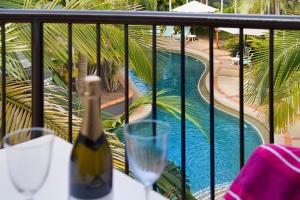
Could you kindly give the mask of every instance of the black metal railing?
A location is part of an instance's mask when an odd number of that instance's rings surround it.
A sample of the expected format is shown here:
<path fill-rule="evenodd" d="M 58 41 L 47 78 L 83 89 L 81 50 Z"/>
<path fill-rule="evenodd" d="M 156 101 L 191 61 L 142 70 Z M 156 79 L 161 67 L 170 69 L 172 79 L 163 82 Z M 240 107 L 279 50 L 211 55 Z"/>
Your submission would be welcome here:
<path fill-rule="evenodd" d="M 210 189 L 211 199 L 214 199 L 215 195 L 215 147 L 214 149 L 215 143 L 215 131 L 214 126 L 215 128 L 214 105 L 214 68 L 213 39 L 213 29 L 211 26 L 209 29 L 209 79 L 210 85 L 209 83 L 210 93 L 210 99 L 209 97 L 210 105 Z"/>
<path fill-rule="evenodd" d="M 152 117 L 156 120 L 156 39 L 156 25 L 178 25 L 181 29 L 181 58 L 180 62 L 181 66 L 181 133 L 181 163 L 182 175 L 181 184 L 182 188 L 181 199 L 186 199 L 185 194 L 186 172 L 185 109 L 185 45 L 184 26 L 199 26 L 208 27 L 209 31 L 209 84 L 210 92 L 209 96 L 210 106 L 210 166 L 211 170 L 210 177 L 210 189 L 211 199 L 215 199 L 215 135 L 214 126 L 215 122 L 214 115 L 214 63 L 213 34 L 214 28 L 221 27 L 234 27 L 240 29 L 239 45 L 240 59 L 239 63 L 240 69 L 239 77 L 240 125 L 240 166 L 242 167 L 244 163 L 244 92 L 243 52 L 244 44 L 243 32 L 244 28 L 252 28 L 269 29 L 269 106 L 269 142 L 274 143 L 274 128 L 273 117 L 274 113 L 273 68 L 274 29 L 281 29 L 300 30 L 300 17 L 292 16 L 232 15 L 208 14 L 169 13 L 165 12 L 139 12 L 117 11 L 69 11 L 25 10 L 8 10 L 0 9 L 0 15 L 2 48 L 1 52 L 2 60 L 2 86 L 1 90 L 2 94 L 2 119 L 2 138 L 5 134 L 5 118 L 6 112 L 5 107 L 6 103 L 5 99 L 6 95 L 5 85 L 6 63 L 5 56 L 6 52 L 5 45 L 5 24 L 10 22 L 25 23 L 31 23 L 32 33 L 32 126 L 44 126 L 43 100 L 43 23 L 64 23 L 68 24 L 68 86 L 69 93 L 68 102 L 69 113 L 68 124 L 69 130 L 68 134 L 70 143 L 72 140 L 72 83 L 71 79 L 73 62 L 72 59 L 72 24 L 77 23 L 81 23 L 96 24 L 97 46 L 97 71 L 100 76 L 100 68 L 101 54 L 100 50 L 101 24 L 124 24 L 124 55 L 125 77 L 125 123 L 129 123 L 129 108 L 128 71 L 129 67 L 128 58 L 128 25 L 152 25 L 152 67 L 153 79 L 152 88 L 153 92 L 152 105 L 153 113 Z M 128 173 L 128 163 L 126 158 L 126 173 Z"/>

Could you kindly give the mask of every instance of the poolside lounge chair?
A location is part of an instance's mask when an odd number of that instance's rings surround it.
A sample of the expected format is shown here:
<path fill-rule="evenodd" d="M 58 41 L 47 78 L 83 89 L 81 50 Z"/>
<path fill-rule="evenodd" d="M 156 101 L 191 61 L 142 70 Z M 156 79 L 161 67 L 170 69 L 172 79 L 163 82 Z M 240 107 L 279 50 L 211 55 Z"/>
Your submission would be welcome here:
<path fill-rule="evenodd" d="M 251 51 L 252 51 L 251 47 L 244 47 L 244 52 L 243 56 L 244 58 L 244 62 L 245 64 L 245 59 L 246 59 L 253 56 L 253 53 L 252 56 L 251 55 Z M 235 57 L 231 57 L 232 65 L 234 64 L 238 64 L 240 59 L 239 51 L 237 52 Z"/>
<path fill-rule="evenodd" d="M 193 42 L 196 38 L 196 35 L 192 35 L 190 32 L 191 27 L 189 26 L 185 26 L 184 29 L 184 33 L 185 39 L 191 39 Z M 180 39 L 181 37 L 181 33 L 180 31 L 175 34 L 173 38 L 176 39 Z"/>
<path fill-rule="evenodd" d="M 244 58 L 243 63 L 244 65 L 248 65 L 250 68 L 251 64 L 251 60 L 254 54 L 252 54 L 254 53 L 250 54 L 250 56 Z"/>
<path fill-rule="evenodd" d="M 252 50 L 251 47 L 249 47 L 245 46 L 244 48 L 244 52 L 243 56 L 245 57 L 249 57 Z M 240 55 L 239 51 L 237 51 L 236 56 L 237 57 L 239 57 L 239 53 Z"/>
<path fill-rule="evenodd" d="M 248 56 L 244 56 L 243 60 L 243 64 L 246 65 L 248 65 L 250 68 L 251 64 L 251 61 L 254 54 L 253 53 Z M 240 60 L 240 57 L 238 56 L 234 57 L 231 58 L 232 64 L 238 64 Z"/>
<path fill-rule="evenodd" d="M 172 38 L 175 32 L 174 31 L 174 26 L 166 26 L 166 28 L 163 33 L 162 36 L 167 37 L 168 37 Z"/>

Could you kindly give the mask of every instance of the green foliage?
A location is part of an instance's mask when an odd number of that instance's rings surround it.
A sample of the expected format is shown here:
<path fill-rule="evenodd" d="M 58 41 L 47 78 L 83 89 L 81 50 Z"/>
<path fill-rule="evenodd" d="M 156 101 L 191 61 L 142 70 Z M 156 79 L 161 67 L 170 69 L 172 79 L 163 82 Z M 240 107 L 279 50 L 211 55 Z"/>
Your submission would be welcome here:
<path fill-rule="evenodd" d="M 157 182 L 158 190 L 165 196 L 170 199 L 180 199 L 181 189 L 180 191 L 181 185 L 181 170 L 172 162 L 168 162 L 168 164 L 165 168 L 163 173 L 159 180 Z M 190 189 L 187 184 L 186 193 L 186 199 L 189 200 L 196 200 L 195 197 L 191 194 Z M 169 183 L 171 182 L 172 184 Z"/>
<path fill-rule="evenodd" d="M 252 53 L 254 53 L 254 57 L 253 57 L 255 61 L 255 58 L 260 56 L 259 51 L 262 51 L 260 50 L 268 48 L 269 43 L 267 39 L 264 37 L 248 36 L 247 37 L 247 42 L 250 47 L 251 47 Z"/>
<path fill-rule="evenodd" d="M 145 26 L 131 26 L 129 33 L 129 62 L 130 66 L 137 74 L 142 79 L 146 82 L 150 83 L 152 79 L 151 64 L 148 58 L 151 54 L 150 50 L 151 39 L 150 34 L 143 34 Z M 45 24 L 44 28 L 45 40 L 45 49 L 47 49 L 45 59 L 45 65 L 46 69 L 57 70 L 57 64 L 62 65 L 66 63 L 68 58 L 67 49 L 67 40 L 68 34 L 66 24 Z M 114 2 L 95 0 L 90 0 L 80 1 L 74 0 L 65 2 L 60 0 L 54 1 L 31 1 L 27 0 L 23 3 L 24 0 L 8 0 L 4 2 L 0 1 L 0 7 L 3 7 L 10 2 L 14 5 L 16 2 L 20 2 L 18 7 L 27 8 L 41 8 L 50 10 L 58 8 L 63 9 L 118 9 L 126 9 L 128 5 L 124 5 L 119 1 Z M 101 43 L 103 44 L 101 50 L 102 56 L 105 58 L 114 60 L 120 64 L 123 64 L 123 52 L 124 48 L 123 35 L 123 26 L 113 25 L 102 25 L 101 28 L 102 32 Z M 81 52 L 85 54 L 92 65 L 96 63 L 96 30 L 95 25 L 85 24 L 77 24 L 73 26 L 73 46 L 76 52 Z M 20 32 L 21 37 L 19 38 L 25 39 L 26 45 L 30 46 L 30 26 L 27 24 L 23 25 L 19 24 L 13 24 Z M 31 58 L 30 51 L 26 51 L 26 57 L 30 60 Z M 74 56 L 74 61 L 77 62 L 78 57 Z M 58 72 L 62 71 L 60 68 Z"/>
<path fill-rule="evenodd" d="M 22 54 L 30 63 L 31 59 L 30 43 L 31 39 L 31 27 L 27 24 L 6 24 L 6 50 L 7 72 L 6 99 L 7 103 L 6 108 L 6 121 L 7 127 L 6 132 L 10 132 L 17 129 L 31 126 L 31 81 L 19 58 L 18 53 Z M 51 81 L 44 86 L 45 106 L 45 126 L 52 129 L 62 138 L 66 139 L 68 134 L 68 94 L 66 78 L 63 72 L 66 68 L 68 57 L 67 52 L 67 26 L 64 24 L 44 24 L 44 61 L 45 69 L 52 70 L 54 75 Z M 68 1 L 60 0 L 8 0 L 4 1 L 0 1 L 0 8 L 12 8 L 27 9 L 31 8 L 40 9 L 124 9 L 133 8 L 125 1 L 120 0 L 115 2 L 98 0 L 72 0 Z M 145 26 L 129 26 L 129 62 L 130 66 L 140 78 L 147 82 L 151 82 L 152 78 L 151 69 L 151 64 L 149 60 L 151 39 L 149 29 L 146 27 L 148 34 L 145 31 Z M 95 25 L 73 24 L 73 33 L 74 61 L 77 62 L 80 53 L 84 53 L 87 57 L 91 65 L 95 65 L 96 55 L 96 40 Z M 113 25 L 101 25 L 102 34 L 101 41 L 101 54 L 102 58 L 115 60 L 120 65 L 123 61 L 123 26 Z M 163 176 L 163 180 L 159 182 L 159 189 L 169 196 L 179 196 L 180 192 L 178 175 L 179 169 L 175 166 L 170 164 Z M 119 169 L 124 170 L 124 145 L 117 137 L 114 133 L 106 132 L 107 137 L 112 151 L 114 166 Z M 161 95 L 167 92 L 159 92 L 157 101 L 159 106 L 179 118 L 180 118 L 180 97 Z M 73 93 L 72 131 L 74 140 L 77 138 L 81 122 L 82 114 L 82 106 L 77 94 Z M 124 123 L 124 115 L 116 120 L 112 120 L 109 115 L 103 112 L 103 119 L 104 127 L 110 130 L 120 126 Z M 202 129 L 200 121 L 194 115 L 192 103 L 187 100 L 186 111 L 186 118 L 195 124 L 208 138 L 206 130 Z M 136 100 L 130 107 L 130 114 L 140 106 L 151 103 L 151 94 L 148 94 Z M 193 199 L 191 193 L 187 190 L 187 196 Z"/>
<path fill-rule="evenodd" d="M 228 38 L 225 42 L 223 48 L 224 46 L 224 48 L 229 50 L 230 54 L 232 57 L 236 56 L 236 54 L 239 50 L 239 38 L 240 37 L 234 36 L 230 38 Z"/>
<path fill-rule="evenodd" d="M 7 100 L 6 109 L 6 132 L 10 132 L 22 128 L 26 128 L 31 126 L 31 91 L 32 89 L 30 80 L 17 80 L 11 77 L 7 77 L 6 94 L 6 102 Z M 52 84 L 48 84 L 45 90 L 44 110 L 45 116 L 44 120 L 47 128 L 48 127 L 55 131 L 59 136 L 65 139 L 67 138 L 68 127 L 67 123 L 68 117 L 67 106 L 67 91 L 62 88 Z M 79 126 L 81 119 L 75 114 L 72 121 L 73 127 L 74 135 L 77 135 L 79 130 Z M 74 99 L 73 105 L 76 110 L 78 108 L 78 104 L 76 104 L 76 96 Z"/>
<path fill-rule="evenodd" d="M 121 68 L 121 66 L 112 60 L 109 60 L 103 59 L 101 63 L 101 72 L 100 77 L 101 75 L 101 80 L 102 84 L 107 91 L 110 92 L 114 92 L 118 90 L 120 84 L 118 80 L 117 81 L 117 76 Z"/>
<path fill-rule="evenodd" d="M 300 2 L 295 0 L 291 0 L 293 1 L 288 1 L 286 7 L 287 5 L 287 13 L 285 14 L 299 15 L 300 13 Z"/>
<path fill-rule="evenodd" d="M 239 9 L 240 13 L 244 13 L 261 14 L 286 14 L 288 11 L 288 7 L 287 0 L 263 0 L 265 1 L 259 0 L 254 0 L 250 1 L 246 0 L 242 0 L 239 5 Z"/>
<path fill-rule="evenodd" d="M 173 162 L 169 162 L 164 171 L 161 177 L 158 181 L 157 184 L 159 191 L 167 197 L 173 199 L 180 199 L 181 187 L 181 174 L 180 169 Z M 157 106 L 173 114 L 175 117 L 180 118 L 180 97 L 176 96 L 168 96 L 168 90 L 162 90 L 157 92 Z M 103 122 L 103 126 L 107 131 L 116 133 L 121 132 L 121 133 L 117 134 L 122 139 L 122 131 L 120 130 L 125 123 L 125 114 L 116 119 L 105 118 Z M 201 121 L 194 117 L 195 111 L 193 110 L 193 106 L 194 102 L 187 100 L 186 105 L 186 118 L 189 120 L 204 133 L 206 138 L 208 138 L 208 132 L 201 127 Z M 129 110 L 130 115 L 136 112 L 139 107 L 146 105 L 151 105 L 152 99 L 152 93 L 150 92 L 142 96 L 137 99 L 130 105 Z M 186 190 L 187 200 L 195 200 L 191 193 L 188 184 Z"/>
<path fill-rule="evenodd" d="M 234 1 L 228 1 L 224 0 L 223 3 L 223 12 L 226 13 L 234 13 Z M 208 0 L 208 5 L 214 7 L 218 9 L 218 12 L 221 12 L 221 4 L 220 0 Z M 205 3 L 205 2 L 206 1 L 202 2 Z"/>
<path fill-rule="evenodd" d="M 158 5 L 157 10 L 160 11 L 169 11 L 169 0 L 157 0 L 157 7 Z M 173 9 L 186 3 L 186 0 L 171 0 L 172 2 L 172 9 Z"/>
<path fill-rule="evenodd" d="M 137 4 L 142 6 L 140 7 L 142 7 L 146 10 L 157 10 L 157 1 L 155 0 L 130 0 L 129 3 L 132 4 Z"/>
<path fill-rule="evenodd" d="M 196 26 L 198 27 L 191 27 L 191 31 L 193 35 L 194 34 L 198 36 L 207 36 L 208 30 L 206 27 Z"/>
<path fill-rule="evenodd" d="M 230 56 L 235 57 L 237 53 L 239 50 L 239 37 L 237 36 L 233 36 L 229 38 L 225 41 L 223 48 L 224 47 L 226 49 L 228 49 L 230 53 Z M 245 44 L 247 46 L 249 45 L 246 41 Z"/>
<path fill-rule="evenodd" d="M 256 52 L 263 48 L 266 48 L 268 44 L 268 42 L 264 37 L 250 36 L 244 36 L 247 38 L 245 42 L 244 43 L 246 47 L 250 47 L 251 49 L 251 53 L 253 53 L 255 57 L 256 56 Z M 236 56 L 236 54 L 239 50 L 239 36 L 229 36 L 229 37 L 225 36 L 225 38 L 227 37 L 227 39 L 226 39 L 223 47 L 229 50 L 232 57 Z"/>
<path fill-rule="evenodd" d="M 233 37 L 233 35 L 229 33 L 224 31 L 220 31 L 219 34 L 219 40 L 224 40 L 225 41 Z"/>
<path fill-rule="evenodd" d="M 277 132 L 284 132 L 290 125 L 294 124 L 297 118 L 300 107 L 300 42 L 298 38 L 299 32 L 297 31 L 275 31 L 274 50 L 274 102 L 275 114 L 274 116 L 275 128 Z M 256 102 L 260 105 L 266 116 L 268 116 L 269 76 L 268 71 L 269 60 L 268 62 L 269 49 L 265 41 L 260 44 L 260 50 L 256 52 L 255 61 L 256 64 L 254 68 L 246 73 L 247 84 L 245 89 L 246 93 L 246 100 L 251 103 Z M 268 37 L 267 35 L 266 41 L 268 41 Z"/>
<path fill-rule="evenodd" d="M 180 105 L 180 97 L 178 96 L 172 96 L 168 95 L 169 90 L 162 90 L 157 92 L 157 106 L 173 115 L 177 118 L 180 119 L 180 112 L 181 114 Z M 192 122 L 204 135 L 208 140 L 209 136 L 207 130 L 201 125 L 203 121 L 204 120 L 197 117 L 193 117 L 197 114 L 193 106 L 194 102 L 188 99 L 186 99 L 186 119 Z M 132 114 L 138 108 L 145 105 L 151 105 L 152 101 L 152 94 L 153 93 L 149 92 L 137 98 L 130 106 L 129 109 L 129 114 Z M 108 128 L 108 131 L 112 132 L 119 128 L 121 126 L 125 124 L 125 114 L 122 114 L 117 120 L 107 121 L 108 124 L 104 127 Z"/>

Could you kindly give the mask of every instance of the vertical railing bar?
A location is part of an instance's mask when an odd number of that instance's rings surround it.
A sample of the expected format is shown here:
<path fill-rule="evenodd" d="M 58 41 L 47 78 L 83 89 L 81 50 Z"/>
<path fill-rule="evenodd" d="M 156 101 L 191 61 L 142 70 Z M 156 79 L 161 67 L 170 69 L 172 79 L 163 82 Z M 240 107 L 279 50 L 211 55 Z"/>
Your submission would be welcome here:
<path fill-rule="evenodd" d="M 240 79 L 239 86 L 239 97 L 240 121 L 240 168 L 242 168 L 244 164 L 244 73 L 243 66 L 244 48 L 244 37 L 243 28 L 240 28 L 239 43 L 239 57 L 240 55 L 239 63 L 240 67 L 239 74 L 239 81 Z"/>
<path fill-rule="evenodd" d="M 97 74 L 100 78 L 101 74 L 101 27 L 99 23 L 97 23 L 96 26 L 96 45 L 97 55 L 96 62 Z"/>
<path fill-rule="evenodd" d="M 157 59 L 156 55 L 157 51 L 156 34 L 156 25 L 153 25 L 152 28 L 152 119 L 155 120 L 157 119 L 156 102 L 156 96 L 157 92 L 156 79 L 157 79 L 156 75 Z M 154 123 L 152 128 L 153 134 L 154 135 L 156 135 L 156 124 Z M 158 189 L 157 188 L 157 184 L 155 183 L 153 187 L 154 190 Z"/>
<path fill-rule="evenodd" d="M 270 29 L 269 36 L 269 127 L 270 131 L 269 136 L 269 141 L 270 143 L 274 143 L 274 82 L 273 84 L 274 74 L 273 70 L 274 64 L 274 30 L 272 29 Z"/>
<path fill-rule="evenodd" d="M 156 105 L 156 95 L 157 91 L 156 80 L 157 79 L 156 75 L 157 59 L 156 55 L 157 51 L 156 34 L 156 25 L 153 25 L 152 30 L 152 119 L 155 120 L 156 120 L 157 116 Z"/>
<path fill-rule="evenodd" d="M 180 67 L 181 75 L 181 169 L 182 167 L 181 176 L 181 199 L 185 200 L 186 198 L 186 192 L 185 194 L 186 188 L 186 145 L 185 126 L 185 39 L 184 26 L 181 26 L 181 69 Z"/>
<path fill-rule="evenodd" d="M 2 45 L 1 54 L 2 63 L 1 74 L 2 81 L 1 94 L 2 107 L 1 118 L 1 132 L 2 136 L 1 136 L 0 140 L 5 136 L 6 132 L 6 48 L 5 50 L 6 46 L 5 27 L 5 23 L 2 23 L 1 26 L 1 47 Z"/>
<path fill-rule="evenodd" d="M 124 27 L 124 55 L 125 73 L 125 124 L 128 124 L 129 122 L 129 77 L 128 79 L 129 73 L 129 68 L 128 47 L 128 24 L 125 24 Z M 127 155 L 126 150 L 125 153 L 125 173 L 128 174 L 129 174 L 129 169 Z"/>
<path fill-rule="evenodd" d="M 72 76 L 73 60 L 73 56 L 72 37 L 72 23 L 68 23 L 68 140 L 71 144 L 73 139 L 72 134 Z"/>
<path fill-rule="evenodd" d="M 33 20 L 32 24 L 31 25 L 31 39 L 32 43 L 31 47 L 32 51 L 32 102 L 32 127 L 43 127 L 44 125 L 44 75 L 43 68 L 44 70 L 43 55 L 43 24 L 41 21 L 37 20 Z"/>
<path fill-rule="evenodd" d="M 210 98 L 210 147 L 210 190 L 211 200 L 215 200 L 215 150 L 214 148 L 215 142 L 214 135 L 215 137 L 214 124 L 214 75 L 214 59 L 213 40 L 213 27 L 209 27 L 209 78 Z"/>

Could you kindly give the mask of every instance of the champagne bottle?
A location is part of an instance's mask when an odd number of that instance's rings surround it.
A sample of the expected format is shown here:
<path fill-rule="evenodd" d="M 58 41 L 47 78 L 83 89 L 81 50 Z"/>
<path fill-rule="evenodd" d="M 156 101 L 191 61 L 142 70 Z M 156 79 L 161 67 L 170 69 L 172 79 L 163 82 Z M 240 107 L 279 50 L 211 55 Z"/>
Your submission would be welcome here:
<path fill-rule="evenodd" d="M 70 170 L 70 199 L 75 200 L 84 200 L 88 199 L 97 200 L 112 200 L 112 155 L 103 131 L 101 122 L 100 103 L 100 78 L 96 76 L 89 76 L 85 78 L 83 97 L 84 110 L 83 123 L 79 135 L 71 153 Z"/>

